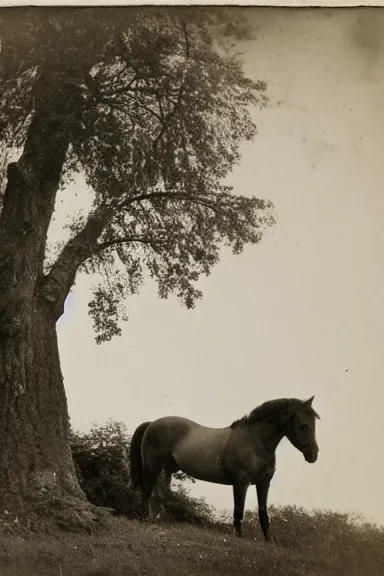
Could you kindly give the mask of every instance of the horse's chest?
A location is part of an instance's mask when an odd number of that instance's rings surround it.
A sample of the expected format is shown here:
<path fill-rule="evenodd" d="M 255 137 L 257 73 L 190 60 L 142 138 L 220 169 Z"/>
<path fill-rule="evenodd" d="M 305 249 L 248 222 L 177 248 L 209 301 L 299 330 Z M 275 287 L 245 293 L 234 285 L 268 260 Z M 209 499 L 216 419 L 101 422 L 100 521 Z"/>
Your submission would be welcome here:
<path fill-rule="evenodd" d="M 233 477 L 242 476 L 246 477 L 250 484 L 256 484 L 260 482 L 268 476 L 271 477 L 274 475 L 275 467 L 275 458 L 267 457 L 261 451 L 257 450 L 252 446 L 244 444 L 244 445 L 237 445 L 236 448 L 231 446 L 225 455 L 224 464 L 228 469 Z"/>
<path fill-rule="evenodd" d="M 250 479 L 252 483 L 258 483 L 264 480 L 265 478 L 273 476 L 275 471 L 275 467 L 273 463 L 269 461 L 265 461 L 259 460 L 257 464 L 253 474 L 252 473 L 252 469 L 250 475 Z"/>

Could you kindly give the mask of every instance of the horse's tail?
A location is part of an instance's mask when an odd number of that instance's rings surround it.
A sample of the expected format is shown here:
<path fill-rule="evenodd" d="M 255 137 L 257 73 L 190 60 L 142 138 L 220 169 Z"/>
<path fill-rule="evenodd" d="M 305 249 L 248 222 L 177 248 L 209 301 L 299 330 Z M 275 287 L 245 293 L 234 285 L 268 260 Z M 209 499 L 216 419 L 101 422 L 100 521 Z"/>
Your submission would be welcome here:
<path fill-rule="evenodd" d="M 147 429 L 151 422 L 144 422 L 137 427 L 131 439 L 129 455 L 131 477 L 132 485 L 133 489 L 142 488 L 143 467 L 143 463 L 142 458 L 141 449 L 143 437 Z"/>

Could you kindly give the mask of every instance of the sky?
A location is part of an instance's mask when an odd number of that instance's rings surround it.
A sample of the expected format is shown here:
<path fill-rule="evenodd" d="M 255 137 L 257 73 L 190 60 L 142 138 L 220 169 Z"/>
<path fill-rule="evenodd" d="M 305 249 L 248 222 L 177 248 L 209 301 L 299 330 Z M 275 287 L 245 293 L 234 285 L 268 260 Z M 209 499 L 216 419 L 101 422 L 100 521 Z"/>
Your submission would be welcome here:
<path fill-rule="evenodd" d="M 316 426 L 320 451 L 317 464 L 307 464 L 301 454 L 285 439 L 277 449 L 277 471 L 270 490 L 269 503 L 277 505 L 291 505 L 362 513 L 366 519 L 384 523 L 384 501 L 380 495 L 384 480 L 384 465 L 381 439 L 384 411 L 384 367 L 381 356 L 384 340 L 384 319 L 382 248 L 384 244 L 383 144 L 384 114 L 382 103 L 384 88 L 384 9 L 336 10 L 294 10 L 250 8 L 248 16 L 255 29 L 255 40 L 239 45 L 248 76 L 268 82 L 269 105 L 265 110 L 251 109 L 258 128 L 258 137 L 242 146 L 242 159 L 228 180 L 239 193 L 273 200 L 278 221 L 260 244 L 235 257 L 227 250 L 210 276 L 199 283 L 205 295 L 194 310 L 185 310 L 174 297 L 160 301 L 151 282 L 127 302 L 130 320 L 123 325 L 123 336 L 97 347 L 87 309 L 92 278 L 79 276 L 58 326 L 61 360 L 72 425 L 82 431 L 111 419 L 124 422 L 131 433 L 140 422 L 171 414 L 185 416 L 207 426 L 224 427 L 266 400 L 282 397 L 306 398 L 315 395 L 314 407 L 321 417 Z M 204 497 L 219 510 L 233 508 L 231 488 L 197 481 L 191 494 Z M 62 195 L 60 208 L 73 211 L 87 198 L 83 183 Z M 245 508 L 252 509 L 256 504 L 255 490 L 250 487 Z M 53 236 L 63 223 L 63 210 L 52 227 Z"/>

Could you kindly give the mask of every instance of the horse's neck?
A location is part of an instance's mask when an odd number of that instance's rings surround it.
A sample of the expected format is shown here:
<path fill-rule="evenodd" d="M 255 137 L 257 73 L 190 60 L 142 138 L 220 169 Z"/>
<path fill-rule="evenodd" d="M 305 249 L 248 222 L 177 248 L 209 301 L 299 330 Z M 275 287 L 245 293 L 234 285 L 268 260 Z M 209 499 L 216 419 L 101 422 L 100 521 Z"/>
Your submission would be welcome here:
<path fill-rule="evenodd" d="M 260 424 L 255 427 L 255 431 L 258 436 L 263 443 L 270 452 L 275 452 L 279 444 L 286 433 L 287 425 L 290 418 L 289 414 L 281 414 L 274 418 L 270 418 L 267 420 L 260 422 Z"/>

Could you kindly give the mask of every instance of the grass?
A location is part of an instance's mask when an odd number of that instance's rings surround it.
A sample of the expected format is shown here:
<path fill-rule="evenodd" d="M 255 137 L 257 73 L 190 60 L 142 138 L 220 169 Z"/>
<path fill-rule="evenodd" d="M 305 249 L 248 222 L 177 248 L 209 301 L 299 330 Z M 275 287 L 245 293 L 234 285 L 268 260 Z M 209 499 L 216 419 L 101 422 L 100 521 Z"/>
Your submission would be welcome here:
<path fill-rule="evenodd" d="M 39 535 L 20 536 L 16 534 L 0 537 L 0 576 L 124 576 L 209 575 L 296 576 L 378 576 L 384 574 L 384 529 L 370 524 L 358 524 L 346 515 L 321 511 L 311 514 L 301 509 L 291 507 L 277 508 L 271 507 L 271 529 L 279 544 L 267 545 L 262 541 L 259 527 L 253 515 L 247 514 L 244 525 L 244 538 L 240 540 L 234 536 L 227 522 L 218 522 L 210 527 L 199 527 L 183 524 L 151 523 L 123 518 L 114 518 L 109 530 L 90 535 L 64 532 Z"/>

